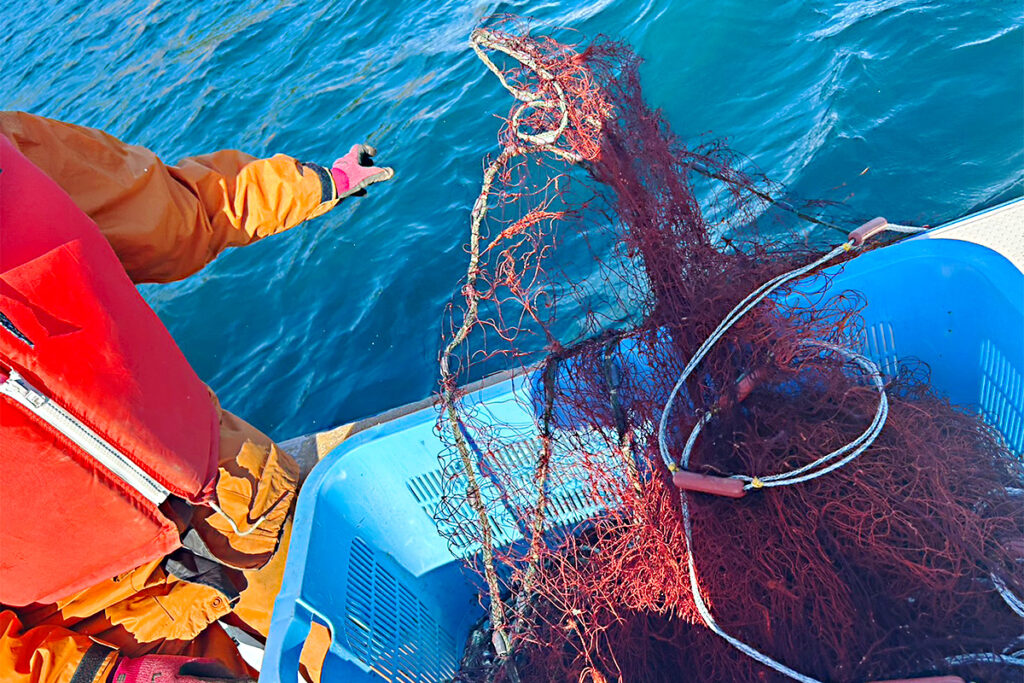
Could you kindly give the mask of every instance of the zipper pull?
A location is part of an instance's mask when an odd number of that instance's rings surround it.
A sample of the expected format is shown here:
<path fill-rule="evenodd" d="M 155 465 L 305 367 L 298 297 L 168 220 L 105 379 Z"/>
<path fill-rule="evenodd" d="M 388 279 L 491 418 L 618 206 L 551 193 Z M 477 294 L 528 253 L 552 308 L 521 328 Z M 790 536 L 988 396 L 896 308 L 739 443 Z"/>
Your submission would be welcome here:
<path fill-rule="evenodd" d="M 49 400 L 46 396 L 36 390 L 24 380 L 22 376 L 16 370 L 12 369 L 6 379 L 0 384 L 4 389 L 3 393 L 13 396 L 17 394 L 37 408 L 41 407 L 46 404 Z"/>

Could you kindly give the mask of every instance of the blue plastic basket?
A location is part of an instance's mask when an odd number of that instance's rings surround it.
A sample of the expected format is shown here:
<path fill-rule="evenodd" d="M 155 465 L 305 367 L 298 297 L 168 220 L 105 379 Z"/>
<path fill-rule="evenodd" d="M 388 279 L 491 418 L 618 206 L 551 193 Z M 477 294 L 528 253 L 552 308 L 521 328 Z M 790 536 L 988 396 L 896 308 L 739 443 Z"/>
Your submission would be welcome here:
<path fill-rule="evenodd" d="M 469 539 L 455 542 L 453 552 L 436 530 L 431 517 L 442 490 L 438 458 L 443 447 L 435 433 L 436 409 L 428 407 L 361 432 L 340 445 L 316 467 L 300 493 L 283 586 L 276 603 L 260 681 L 296 681 L 300 651 L 314 619 L 329 628 L 333 640 L 322 671 L 324 681 L 427 683 L 446 680 L 455 673 L 470 626 L 482 616 L 475 585 L 462 570 L 456 555 L 467 556 L 476 550 Z M 857 290 L 867 298 L 863 351 L 890 373 L 901 358 L 918 358 L 931 366 L 933 385 L 963 407 L 977 411 L 1001 432 L 1013 451 L 1024 452 L 1024 274 L 1021 269 L 1024 237 L 1024 200 L 1018 200 L 857 258 L 835 271 L 830 291 Z M 532 457 L 532 417 L 514 397 L 516 378 L 477 391 L 471 398 L 510 429 L 510 445 L 503 457 L 525 463 Z M 562 522 L 574 522 L 593 514 L 589 501 L 563 481 L 555 508 Z M 514 526 L 496 518 L 504 543 L 519 537 Z"/>

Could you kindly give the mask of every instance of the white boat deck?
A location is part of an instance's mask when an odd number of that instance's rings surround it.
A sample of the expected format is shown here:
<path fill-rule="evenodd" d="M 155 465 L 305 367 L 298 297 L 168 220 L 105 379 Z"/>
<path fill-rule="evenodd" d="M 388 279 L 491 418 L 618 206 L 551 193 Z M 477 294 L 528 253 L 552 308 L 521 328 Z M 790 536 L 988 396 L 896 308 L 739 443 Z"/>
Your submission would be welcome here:
<path fill-rule="evenodd" d="M 1024 273 L 1024 198 L 1020 198 L 980 212 L 929 231 L 923 237 L 961 240 L 987 247 L 1003 255 L 1020 270 Z"/>

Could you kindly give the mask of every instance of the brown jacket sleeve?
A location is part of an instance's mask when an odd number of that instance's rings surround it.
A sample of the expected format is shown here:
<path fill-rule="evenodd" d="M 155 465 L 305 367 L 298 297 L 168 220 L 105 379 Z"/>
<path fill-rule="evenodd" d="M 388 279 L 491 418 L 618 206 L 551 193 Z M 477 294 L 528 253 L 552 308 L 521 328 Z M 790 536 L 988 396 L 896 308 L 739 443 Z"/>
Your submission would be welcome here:
<path fill-rule="evenodd" d="M 46 625 L 24 630 L 20 621 L 11 610 L 0 611 L 0 672 L 5 683 L 69 683 L 73 680 L 81 683 L 106 682 L 116 662 L 116 651 L 94 641 L 87 636 L 77 634 L 58 625 Z"/>
<path fill-rule="evenodd" d="M 174 166 L 165 165 L 154 153 L 142 147 L 126 144 L 104 132 L 20 112 L 0 112 L 0 130 L 22 153 L 58 183 L 99 226 L 135 283 L 179 280 L 201 269 L 227 247 L 243 246 L 327 212 L 339 201 L 329 172 L 314 164 L 300 163 L 284 154 L 261 160 L 231 149 L 185 159 Z"/>

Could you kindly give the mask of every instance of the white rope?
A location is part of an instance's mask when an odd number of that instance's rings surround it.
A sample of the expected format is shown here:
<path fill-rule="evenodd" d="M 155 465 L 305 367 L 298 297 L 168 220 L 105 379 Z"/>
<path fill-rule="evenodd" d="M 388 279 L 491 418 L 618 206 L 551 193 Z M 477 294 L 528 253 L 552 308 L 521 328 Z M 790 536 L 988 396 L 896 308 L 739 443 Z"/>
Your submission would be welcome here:
<path fill-rule="evenodd" d="M 866 450 L 882 430 L 888 413 L 888 403 L 883 381 L 878 366 L 862 355 L 825 342 L 806 340 L 806 344 L 838 352 L 858 364 L 869 373 L 880 394 L 879 405 L 871 425 L 857 439 L 808 465 L 788 473 L 772 475 L 770 481 L 763 483 L 765 487 L 795 484 L 826 474 L 848 463 Z M 692 525 L 688 497 L 685 491 L 680 491 L 680 500 L 687 546 L 687 563 L 691 590 L 698 613 L 706 626 L 740 651 L 762 664 L 801 683 L 822 683 L 817 679 L 801 674 L 724 631 L 716 622 L 700 592 L 692 540 Z M 683 452 L 680 464 L 684 470 L 688 468 L 690 455 L 700 429 L 711 419 L 712 413 L 708 412 L 699 420 L 697 425 L 692 431 Z M 850 449 L 854 450 L 844 458 L 810 474 L 796 476 L 825 463 Z M 761 488 L 752 477 L 736 477 L 752 482 L 743 488 Z"/>
<path fill-rule="evenodd" d="M 857 246 L 852 238 L 809 264 L 777 276 L 758 287 L 733 308 L 697 350 L 682 371 L 663 408 L 658 429 L 658 442 L 661 456 L 667 467 L 674 472 L 680 465 L 685 471 L 697 436 L 714 414 L 709 411 L 703 415 L 690 433 L 677 466 L 669 451 L 666 435 L 668 419 L 677 396 L 687 380 L 706 355 L 737 321 L 781 286 L 814 270 Z M 879 405 L 871 424 L 860 436 L 846 445 L 796 470 L 759 479 L 740 477 L 748 481 L 744 489 L 796 484 L 824 475 L 848 463 L 866 450 L 882 431 L 888 414 L 888 401 L 879 367 L 862 355 L 828 343 L 808 340 L 807 344 L 838 352 L 859 365 L 870 375 L 872 382 L 880 393 Z M 800 673 L 725 632 L 716 622 L 701 594 L 693 550 L 691 516 L 687 491 L 680 491 L 680 501 L 687 547 L 687 559 L 690 587 L 699 616 L 707 627 L 746 655 L 777 672 L 802 683 L 823 683 L 819 680 Z M 884 229 L 899 232 L 918 232 L 923 229 L 887 223 Z"/>
<path fill-rule="evenodd" d="M 945 660 L 947 664 L 956 665 L 978 663 L 1005 664 L 1016 666 L 1024 666 L 1024 657 L 1019 653 L 1008 655 L 992 653 L 977 653 L 973 654 L 967 654 L 950 657 Z"/>
<path fill-rule="evenodd" d="M 878 365 L 863 355 L 826 342 L 807 340 L 803 344 L 823 348 L 840 354 L 857 364 L 868 373 L 872 383 L 879 392 L 879 402 L 871 424 L 857 439 L 806 465 L 791 471 L 758 478 L 764 487 L 789 485 L 811 480 L 835 470 L 851 461 L 864 452 L 874 441 L 882 431 L 888 415 L 888 400 L 885 391 L 885 384 Z M 846 453 L 847 455 L 822 469 L 813 470 Z M 749 477 L 739 477 L 748 481 L 754 481 Z M 753 484 L 748 484 L 747 488 L 754 488 Z"/>
<path fill-rule="evenodd" d="M 548 152 L 570 163 L 579 163 L 583 158 L 569 150 L 560 149 L 555 145 L 569 127 L 568 104 L 565 92 L 555 75 L 543 67 L 527 52 L 508 45 L 499 34 L 483 29 L 475 29 L 471 35 L 470 45 L 478 57 L 515 99 L 522 103 L 513 112 L 509 126 L 522 143 L 508 144 L 484 171 L 480 192 L 471 211 L 470 226 L 469 262 L 463 288 L 466 299 L 466 307 L 462 322 L 441 353 L 439 366 L 442 388 L 441 402 L 467 484 L 466 498 L 476 515 L 481 537 L 481 554 L 485 579 L 491 600 L 490 609 L 493 645 L 499 658 L 507 658 L 511 648 L 507 632 L 506 615 L 494 558 L 494 535 L 470 453 L 470 447 L 461 429 L 456 407 L 457 393 L 451 361 L 479 320 L 479 308 L 481 295 L 475 287 L 480 275 L 481 229 L 489 210 L 488 202 L 494 182 L 513 158 L 537 152 Z M 539 80 L 551 86 L 557 98 L 555 104 L 549 101 L 541 86 L 536 93 L 518 88 L 510 82 L 485 52 L 484 47 L 499 51 L 532 70 Z M 560 112 L 559 124 L 553 129 L 531 133 L 521 131 L 521 116 L 530 108 L 556 109 Z M 507 671 L 513 681 L 519 680 L 514 664 Z"/>
<path fill-rule="evenodd" d="M 1020 617 L 1024 618 L 1024 602 L 1010 590 L 999 576 L 992 574 L 991 577 L 992 581 L 1000 595 L 1012 611 L 1016 613 Z"/>
<path fill-rule="evenodd" d="M 914 234 L 926 231 L 930 228 L 928 228 L 891 223 L 887 223 L 884 230 L 907 234 Z"/>
<path fill-rule="evenodd" d="M 666 402 L 659 422 L 658 439 L 660 452 L 666 465 L 671 469 L 676 465 L 670 456 L 665 434 L 668 418 L 677 395 L 689 377 L 710 350 L 739 319 L 773 292 L 787 282 L 806 274 L 852 248 L 852 242 L 846 242 L 813 262 L 801 267 L 782 274 L 766 282 L 747 296 L 729 312 L 718 326 L 698 349 L 682 371 Z"/>
<path fill-rule="evenodd" d="M 710 350 L 739 319 L 770 294 L 787 282 L 801 276 L 830 261 L 852 247 L 852 242 L 846 242 L 809 264 L 780 275 L 765 283 L 738 303 L 699 348 L 681 373 L 663 409 L 659 425 L 658 441 L 661 454 L 667 466 L 674 470 L 676 466 L 669 453 L 665 434 L 668 417 L 675 399 L 686 380 Z M 756 661 L 792 679 L 805 683 L 822 683 L 817 679 L 806 676 L 792 669 L 725 632 L 716 622 L 701 594 L 694 557 L 692 538 L 692 526 L 688 498 L 686 491 L 680 491 L 680 500 L 687 546 L 687 561 L 691 592 L 699 615 L 706 626 L 733 646 Z M 691 434 L 683 454 L 682 468 L 686 469 L 690 452 L 696 439 L 697 428 Z M 712 417 L 709 411 L 697 422 L 702 427 Z"/>
<path fill-rule="evenodd" d="M 688 497 L 685 491 L 680 491 L 680 497 L 685 536 L 687 545 L 687 559 L 690 587 L 698 613 L 706 626 L 736 648 L 753 659 L 770 668 L 794 680 L 804 683 L 823 683 L 819 680 L 800 673 L 775 660 L 727 633 L 717 624 L 702 596 L 700 590 L 694 558 L 692 538 L 692 526 L 688 501 Z"/>
<path fill-rule="evenodd" d="M 765 476 L 732 475 L 731 478 L 737 479 L 747 482 L 743 490 L 751 490 L 789 485 L 806 482 L 833 471 L 847 464 L 867 450 L 881 432 L 888 416 L 888 400 L 884 390 L 884 381 L 877 364 L 860 354 L 830 343 L 813 340 L 803 340 L 800 345 L 819 347 L 837 353 L 858 365 L 867 372 L 879 395 L 878 407 L 868 428 L 857 438 L 841 447 L 803 466 L 791 471 Z M 683 449 L 681 458 L 682 468 L 686 468 L 698 435 L 714 414 L 708 411 L 695 425 Z M 844 454 L 848 455 L 823 468 L 822 466 Z"/>

